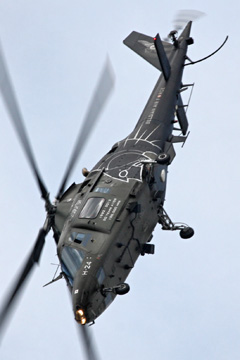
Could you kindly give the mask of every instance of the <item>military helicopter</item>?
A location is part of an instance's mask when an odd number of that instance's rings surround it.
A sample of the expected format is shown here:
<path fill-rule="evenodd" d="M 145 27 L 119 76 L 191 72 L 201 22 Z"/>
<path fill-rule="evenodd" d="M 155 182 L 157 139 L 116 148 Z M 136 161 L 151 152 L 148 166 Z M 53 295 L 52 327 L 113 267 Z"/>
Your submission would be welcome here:
<path fill-rule="evenodd" d="M 43 226 L 40 230 L 30 255 L 25 264 L 0 312 L 0 331 L 2 331 L 10 312 L 25 281 L 35 264 L 39 262 L 47 234 L 52 229 L 61 269 L 61 273 L 48 284 L 64 278 L 71 294 L 74 317 L 79 324 L 85 340 L 88 359 L 95 359 L 94 352 L 90 344 L 85 325 L 94 323 L 117 296 L 127 294 L 131 287 L 125 282 L 139 256 L 147 254 L 154 254 L 154 246 L 151 242 L 155 225 L 160 224 L 163 230 L 178 231 L 182 238 L 187 239 L 194 235 L 194 230 L 187 225 L 173 222 L 164 208 L 168 168 L 175 156 L 174 143 L 185 143 L 189 133 L 186 112 L 186 106 L 182 100 L 181 93 L 194 85 L 182 83 L 182 77 L 185 66 L 194 64 L 213 55 L 225 44 L 226 40 L 215 52 L 204 58 L 194 62 L 187 55 L 188 47 L 194 42 L 190 34 L 192 22 L 190 20 L 178 37 L 175 30 L 169 33 L 170 42 L 161 40 L 159 33 L 154 38 L 133 31 L 123 43 L 159 70 L 161 74 L 143 111 L 133 131 L 124 139 L 114 144 L 110 150 L 90 171 L 83 169 L 84 181 L 78 184 L 73 184 L 66 190 L 66 185 L 87 137 L 107 99 L 113 86 L 113 80 L 108 65 L 104 70 L 94 96 L 94 101 L 87 115 L 54 202 L 50 202 L 49 193 L 40 175 L 23 123 L 2 53 L 0 56 L 0 84 L 2 95 L 36 180 L 45 205 L 47 215 Z"/>

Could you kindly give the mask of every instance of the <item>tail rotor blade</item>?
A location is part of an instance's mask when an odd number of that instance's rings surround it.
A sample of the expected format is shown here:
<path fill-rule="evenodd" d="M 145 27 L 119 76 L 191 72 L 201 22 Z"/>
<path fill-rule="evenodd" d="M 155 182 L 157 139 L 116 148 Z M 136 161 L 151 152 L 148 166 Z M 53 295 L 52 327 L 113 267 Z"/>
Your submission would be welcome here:
<path fill-rule="evenodd" d="M 188 22 L 191 21 L 195 21 L 199 19 L 204 16 L 205 16 L 205 13 L 197 10 L 179 10 L 176 15 L 174 21 L 173 20 L 174 29 L 178 31 L 185 27 Z"/>
<path fill-rule="evenodd" d="M 13 287 L 11 291 L 1 309 L 0 314 L 0 339 L 1 341 L 3 329 L 6 324 L 6 321 L 9 316 L 13 306 L 15 304 L 18 297 L 26 280 L 33 268 L 36 263 L 38 263 L 42 252 L 45 241 L 45 238 L 49 230 L 45 227 L 41 228 L 38 235 L 33 248 L 27 260 L 24 265 L 24 266 Z"/>
<path fill-rule="evenodd" d="M 28 160 L 31 168 L 37 181 L 41 194 L 43 199 L 48 200 L 48 192 L 42 180 L 36 164 L 32 150 L 27 135 L 22 117 L 15 95 L 13 87 L 11 83 L 10 77 L 8 73 L 7 68 L 2 50 L 0 45 L 0 88 L 4 102 L 15 128 Z"/>
<path fill-rule="evenodd" d="M 78 158 L 86 143 L 88 137 L 108 98 L 113 88 L 114 83 L 114 79 L 112 70 L 109 61 L 107 61 L 104 67 L 100 78 L 92 98 L 91 102 L 84 120 L 83 125 L 79 134 L 74 148 L 69 162 L 56 198 L 59 199 L 62 195 L 65 189 L 66 184 L 69 177 L 73 169 L 76 164 Z"/>

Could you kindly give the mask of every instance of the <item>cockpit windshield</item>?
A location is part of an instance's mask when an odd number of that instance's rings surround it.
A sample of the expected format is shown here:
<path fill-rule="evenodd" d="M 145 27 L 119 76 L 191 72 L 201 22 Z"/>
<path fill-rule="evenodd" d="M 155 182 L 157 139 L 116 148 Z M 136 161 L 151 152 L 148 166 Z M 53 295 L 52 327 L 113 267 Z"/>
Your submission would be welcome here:
<path fill-rule="evenodd" d="M 64 246 L 62 250 L 61 256 L 62 262 L 62 268 L 68 277 L 71 284 L 72 285 L 74 277 L 81 265 L 85 255 L 83 251 L 73 247 L 68 246 Z"/>

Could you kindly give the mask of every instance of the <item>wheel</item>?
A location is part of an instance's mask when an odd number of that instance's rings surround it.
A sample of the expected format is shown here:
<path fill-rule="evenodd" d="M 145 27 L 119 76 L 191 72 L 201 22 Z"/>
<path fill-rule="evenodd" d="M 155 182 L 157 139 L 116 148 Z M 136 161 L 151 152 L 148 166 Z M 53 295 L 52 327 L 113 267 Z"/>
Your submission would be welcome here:
<path fill-rule="evenodd" d="M 180 233 L 180 237 L 184 239 L 188 239 L 192 237 L 194 234 L 194 230 L 190 227 L 186 227 L 182 229 L 181 228 L 179 235 Z"/>
<path fill-rule="evenodd" d="M 157 161 L 157 163 L 162 164 L 168 164 L 170 160 L 170 158 L 169 154 L 163 153 L 162 153 L 158 156 Z"/>
<path fill-rule="evenodd" d="M 123 295 L 129 292 L 130 288 L 130 287 L 127 283 L 124 283 L 120 284 L 115 288 L 116 294 L 121 295 Z"/>

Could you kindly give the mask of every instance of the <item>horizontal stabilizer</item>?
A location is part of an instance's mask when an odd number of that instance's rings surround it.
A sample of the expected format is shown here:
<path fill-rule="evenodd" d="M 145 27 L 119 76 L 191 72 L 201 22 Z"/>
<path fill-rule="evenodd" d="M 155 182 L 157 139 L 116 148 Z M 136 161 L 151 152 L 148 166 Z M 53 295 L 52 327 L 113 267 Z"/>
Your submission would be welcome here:
<path fill-rule="evenodd" d="M 159 59 L 154 42 L 154 38 L 134 31 L 123 41 L 123 43 L 155 67 L 162 72 L 162 68 L 160 64 Z M 162 41 L 163 48 L 167 58 L 168 59 L 171 52 L 173 48 L 173 45 L 167 42 Z"/>
<path fill-rule="evenodd" d="M 171 67 L 170 66 L 169 61 L 166 55 L 163 44 L 160 38 L 159 34 L 158 33 L 154 39 L 154 42 L 156 50 L 159 60 L 163 75 L 166 81 L 169 79 L 171 71 Z"/>
<path fill-rule="evenodd" d="M 178 101 L 177 116 L 179 122 L 183 135 L 186 135 L 188 127 L 188 122 L 186 114 L 182 100 L 182 99 L 179 93 L 178 97 Z"/>

